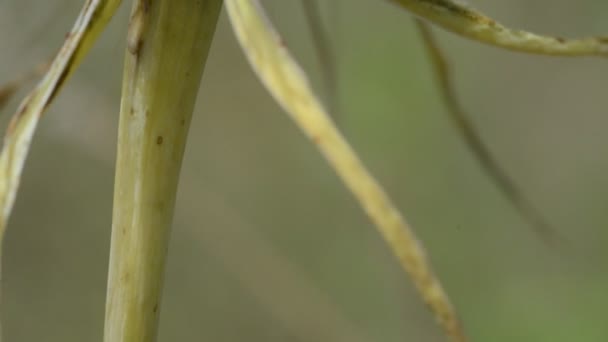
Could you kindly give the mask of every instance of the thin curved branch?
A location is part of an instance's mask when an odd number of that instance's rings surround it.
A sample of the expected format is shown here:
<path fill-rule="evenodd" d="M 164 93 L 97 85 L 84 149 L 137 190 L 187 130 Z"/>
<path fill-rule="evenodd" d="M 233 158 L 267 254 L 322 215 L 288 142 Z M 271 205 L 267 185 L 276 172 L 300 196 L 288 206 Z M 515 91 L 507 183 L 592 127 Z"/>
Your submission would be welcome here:
<path fill-rule="evenodd" d="M 436 41 L 429 26 L 421 20 L 415 19 L 416 24 L 428 54 L 438 82 L 440 92 L 451 120 L 483 169 L 493 181 L 506 198 L 522 216 L 524 219 L 528 220 L 535 231 L 546 242 L 555 241 L 557 237 L 557 232 L 527 198 L 503 169 L 484 142 L 474 124 L 463 109 L 458 100 L 452 80 L 450 69 L 447 61 Z"/>
<path fill-rule="evenodd" d="M 569 39 L 536 34 L 522 30 L 511 29 L 486 16 L 473 8 L 448 0 L 389 0 L 419 17 L 447 30 L 462 36 L 494 46 L 517 51 L 538 54 L 565 56 L 577 56 L 592 55 L 608 57 L 608 36 L 598 37 L 589 37 L 577 39 Z"/>

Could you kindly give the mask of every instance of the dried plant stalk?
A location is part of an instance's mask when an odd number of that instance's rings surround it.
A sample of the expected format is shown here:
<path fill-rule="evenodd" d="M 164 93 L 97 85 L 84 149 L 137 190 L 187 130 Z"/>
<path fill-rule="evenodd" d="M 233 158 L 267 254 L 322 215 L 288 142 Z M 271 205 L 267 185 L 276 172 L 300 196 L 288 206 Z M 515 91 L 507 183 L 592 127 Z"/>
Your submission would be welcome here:
<path fill-rule="evenodd" d="M 182 158 L 191 117 L 201 77 L 221 6 L 221 0 L 137 0 L 133 8 L 128 35 L 128 50 L 125 63 L 119 129 L 112 232 L 104 340 L 108 342 L 150 342 L 156 338 L 165 262 Z"/>
<path fill-rule="evenodd" d="M 488 44 L 512 50 L 537 54 L 568 56 L 597 55 L 608 57 L 608 36 L 600 37 L 591 37 L 576 39 L 569 39 L 540 35 L 521 30 L 517 30 L 506 27 L 476 10 L 465 5 L 449 0 L 390 0 L 406 9 L 410 12 L 432 23 L 462 36 Z"/>
<path fill-rule="evenodd" d="M 225 0 L 226 6 L 235 32 L 253 68 L 270 92 L 320 150 L 366 212 L 399 260 L 401 265 L 410 275 L 420 295 L 429 306 L 449 338 L 456 342 L 467 341 L 462 328 L 452 306 L 438 279 L 434 274 L 426 257 L 423 247 L 409 226 L 378 183 L 368 171 L 337 129 L 311 89 L 304 73 L 290 55 L 257 1 L 249 0 Z"/>

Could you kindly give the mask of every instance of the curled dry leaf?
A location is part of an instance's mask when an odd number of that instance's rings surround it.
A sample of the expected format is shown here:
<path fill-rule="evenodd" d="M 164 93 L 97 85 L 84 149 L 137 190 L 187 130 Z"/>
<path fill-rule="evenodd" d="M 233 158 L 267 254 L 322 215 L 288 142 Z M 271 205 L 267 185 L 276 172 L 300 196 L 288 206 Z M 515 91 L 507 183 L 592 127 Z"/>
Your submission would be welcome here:
<path fill-rule="evenodd" d="M 570 39 L 540 35 L 521 30 L 517 30 L 506 27 L 472 8 L 449 0 L 389 0 L 401 6 L 410 12 L 430 22 L 456 34 L 491 45 L 517 51 L 539 54 L 569 56 L 598 55 L 608 57 L 608 36 L 600 37 L 591 37 L 576 39 Z"/>
<path fill-rule="evenodd" d="M 250 0 L 225 0 L 231 22 L 240 43 L 251 65 L 270 92 L 320 150 L 371 219 L 387 243 L 398 258 L 401 265 L 410 275 L 420 295 L 428 305 L 450 339 L 456 342 L 466 341 L 465 335 L 450 301 L 427 260 L 423 247 L 409 226 L 381 187 L 365 167 L 337 129 L 311 89 L 304 73 L 289 53 L 271 24 L 266 18 L 259 2 Z"/>
<path fill-rule="evenodd" d="M 0 241 L 4 234 L 5 228 L 16 197 L 22 171 L 37 124 L 43 113 L 58 93 L 61 87 L 78 65 L 118 7 L 122 0 L 89 0 L 85 4 L 73 28 L 67 37 L 62 47 L 52 62 L 47 73 L 38 85 L 23 101 L 10 123 L 5 136 L 3 148 L 0 157 Z"/>

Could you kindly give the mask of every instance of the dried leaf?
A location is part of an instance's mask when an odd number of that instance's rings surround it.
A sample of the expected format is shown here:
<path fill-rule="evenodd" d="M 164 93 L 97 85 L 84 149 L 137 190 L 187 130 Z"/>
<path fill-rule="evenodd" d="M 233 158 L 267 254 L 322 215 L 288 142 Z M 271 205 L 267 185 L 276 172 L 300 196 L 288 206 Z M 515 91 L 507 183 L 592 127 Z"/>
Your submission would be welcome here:
<path fill-rule="evenodd" d="M 512 50 L 537 54 L 568 56 L 597 55 L 608 57 L 608 36 L 600 37 L 591 37 L 576 39 L 569 39 L 540 35 L 521 30 L 517 30 L 506 27 L 472 8 L 450 0 L 389 0 L 399 5 L 415 15 L 447 30 L 468 38 L 492 45 Z"/>
<path fill-rule="evenodd" d="M 371 219 L 392 250 L 398 258 L 405 271 L 409 273 L 420 295 L 429 306 L 449 338 L 453 341 L 466 341 L 464 333 L 454 310 L 438 279 L 434 274 L 424 252 L 424 248 L 379 184 L 368 171 L 335 126 L 310 87 L 306 76 L 289 53 L 271 24 L 267 19 L 258 1 L 248 0 L 226 0 L 225 2 L 232 25 L 243 49 L 254 70 L 270 92 L 320 150 Z"/>
<path fill-rule="evenodd" d="M 36 127 L 43 113 L 58 93 L 61 87 L 79 64 L 81 60 L 86 54 L 119 5 L 122 0 L 89 0 L 85 4 L 72 30 L 68 35 L 62 47 L 52 62 L 46 75 L 33 91 L 24 99 L 15 115 L 12 119 L 5 135 L 3 148 L 0 157 L 0 239 L 3 237 L 7 222 L 15 200 L 23 168 Z"/>

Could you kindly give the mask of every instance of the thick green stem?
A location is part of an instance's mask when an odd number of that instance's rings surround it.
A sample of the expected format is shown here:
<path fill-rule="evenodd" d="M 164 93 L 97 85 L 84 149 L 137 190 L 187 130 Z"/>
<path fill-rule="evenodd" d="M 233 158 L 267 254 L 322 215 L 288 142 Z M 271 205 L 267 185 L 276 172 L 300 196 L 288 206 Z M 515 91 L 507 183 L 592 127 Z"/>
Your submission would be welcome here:
<path fill-rule="evenodd" d="M 112 232 L 104 341 L 109 342 L 135 342 L 154 341 L 156 337 L 165 263 L 181 163 L 191 116 L 208 52 L 221 6 L 221 0 L 137 0 L 132 13 L 128 39 L 120 117 Z"/>

